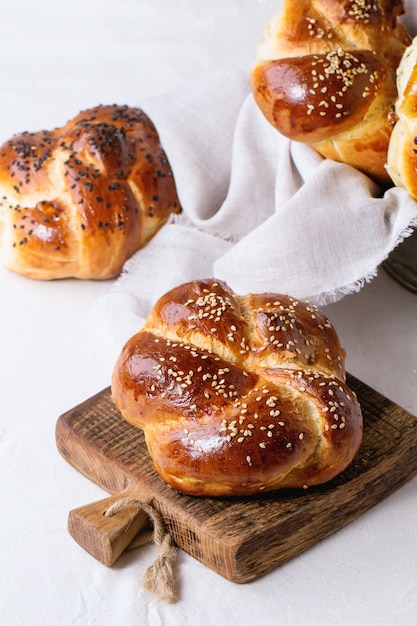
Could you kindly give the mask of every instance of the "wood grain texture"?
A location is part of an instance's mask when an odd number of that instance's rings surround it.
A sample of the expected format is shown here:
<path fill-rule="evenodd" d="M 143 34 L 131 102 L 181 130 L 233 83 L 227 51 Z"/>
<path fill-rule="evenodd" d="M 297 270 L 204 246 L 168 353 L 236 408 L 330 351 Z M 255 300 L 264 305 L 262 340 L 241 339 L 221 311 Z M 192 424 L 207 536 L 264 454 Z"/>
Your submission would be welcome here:
<path fill-rule="evenodd" d="M 142 433 L 128 424 L 121 416 L 107 388 L 61 416 L 56 425 L 56 438 L 58 450 L 71 465 L 110 494 L 128 493 L 143 501 L 152 502 L 161 514 L 176 545 L 222 576 L 236 583 L 245 583 L 255 579 L 292 558 L 341 528 L 389 495 L 417 473 L 417 418 L 352 376 L 348 376 L 348 383 L 358 396 L 364 416 L 364 437 L 360 450 L 351 465 L 338 477 L 325 485 L 303 491 L 281 491 L 248 498 L 215 499 L 186 496 L 173 490 L 155 473 Z"/>
<path fill-rule="evenodd" d="M 111 566 L 129 545 L 139 532 L 150 524 L 147 514 L 134 504 L 124 505 L 115 515 L 109 516 L 104 515 L 122 498 L 130 500 L 134 499 L 134 494 L 126 492 L 71 510 L 68 519 L 68 529 L 71 536 L 90 554 L 105 565 Z"/>

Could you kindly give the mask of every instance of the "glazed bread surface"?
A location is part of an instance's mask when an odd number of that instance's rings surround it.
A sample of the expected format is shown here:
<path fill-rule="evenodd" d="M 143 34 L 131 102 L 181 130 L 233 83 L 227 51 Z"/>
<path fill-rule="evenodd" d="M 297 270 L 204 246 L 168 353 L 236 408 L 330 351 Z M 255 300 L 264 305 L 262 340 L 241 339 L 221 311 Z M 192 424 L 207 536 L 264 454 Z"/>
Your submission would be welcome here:
<path fill-rule="evenodd" d="M 281 12 L 272 18 L 266 26 L 251 74 L 251 82 L 254 98 L 267 120 L 286 137 L 312 145 L 322 156 L 351 165 L 383 185 L 391 183 L 386 167 L 388 144 L 392 129 L 391 111 L 397 95 L 396 82 L 396 70 L 410 39 L 398 18 L 403 12 L 403 3 L 399 0 L 303 0 L 299 2 L 284 0 Z"/>
<path fill-rule="evenodd" d="M 362 438 L 362 415 L 358 401 L 345 382 L 345 353 L 330 322 L 316 307 L 284 295 L 269 293 L 238 297 L 224 282 L 208 279 L 184 284 L 165 294 L 155 305 L 142 330 L 125 344 L 115 365 L 112 378 L 112 392 L 116 404 L 127 421 L 144 432 L 147 445 L 156 470 L 167 483 L 180 492 L 198 496 L 245 496 L 283 488 L 302 488 L 326 482 L 346 468 L 356 454 Z"/>
<path fill-rule="evenodd" d="M 174 178 L 154 125 L 142 110 L 125 106 L 112 105 L 96 107 L 82 112 L 62 127 L 51 131 L 27 132 L 16 135 L 0 147 L 0 260 L 4 266 L 27 277 L 45 280 L 70 277 L 85 279 L 107 279 L 119 274 L 125 261 L 146 243 L 166 221 L 170 214 L 180 210 Z"/>
<path fill-rule="evenodd" d="M 406 189 L 413 198 L 417 201 L 417 37 L 407 49 L 400 64 L 397 75 L 398 93 L 398 99 L 395 106 L 396 122 L 390 140 L 388 155 L 388 171 L 395 184 Z"/>

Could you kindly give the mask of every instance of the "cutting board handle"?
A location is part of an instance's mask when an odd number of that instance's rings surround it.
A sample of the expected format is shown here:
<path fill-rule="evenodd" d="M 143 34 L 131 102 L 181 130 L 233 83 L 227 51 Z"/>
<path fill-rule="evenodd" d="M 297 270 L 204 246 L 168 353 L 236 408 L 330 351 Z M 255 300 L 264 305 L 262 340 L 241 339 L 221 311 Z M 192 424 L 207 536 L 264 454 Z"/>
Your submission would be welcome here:
<path fill-rule="evenodd" d="M 70 511 L 68 518 L 68 531 L 75 541 L 91 555 L 100 562 L 107 566 L 111 566 L 129 545 L 137 534 L 143 529 L 151 526 L 148 515 L 133 502 L 129 503 L 128 500 L 135 499 L 127 491 L 78 508 Z M 124 500 L 124 505 L 118 509 L 116 513 L 109 516 L 105 514 L 121 500 Z"/>

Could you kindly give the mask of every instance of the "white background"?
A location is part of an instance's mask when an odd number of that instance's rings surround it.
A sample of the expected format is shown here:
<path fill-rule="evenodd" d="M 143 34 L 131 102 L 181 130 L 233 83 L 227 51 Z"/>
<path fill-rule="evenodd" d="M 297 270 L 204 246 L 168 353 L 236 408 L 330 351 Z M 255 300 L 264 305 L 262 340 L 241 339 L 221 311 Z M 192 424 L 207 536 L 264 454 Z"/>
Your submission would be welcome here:
<path fill-rule="evenodd" d="M 2 401 L 0 413 L 0 626 L 96 626 L 166 625 L 269 624 L 280 625 L 385 626 L 414 624 L 417 610 L 417 478 L 335 535 L 250 585 L 234 585 L 180 551 L 176 570 L 180 601 L 168 606 L 141 589 L 141 576 L 156 555 L 152 546 L 122 557 L 114 568 L 105 568 L 80 549 L 66 533 L 67 511 L 107 495 L 66 464 L 56 451 L 54 429 L 59 415 L 108 385 L 113 364 L 120 349 L 100 315 L 97 299 L 110 288 L 110 283 L 66 281 L 38 283 L 0 269 L 0 385 Z M 280 4 L 269 0 L 117 0 L 52 1 L 1 0 L 0 75 L 0 142 L 18 131 L 57 127 L 80 110 L 101 103 L 135 104 L 138 99 L 159 94 L 225 64 L 249 69 L 264 22 Z M 417 415 L 417 296 L 405 290 L 380 270 L 377 278 L 355 294 L 325 309 L 348 351 L 348 370 L 411 412 Z M 409 17 L 417 12 L 409 1 Z"/>

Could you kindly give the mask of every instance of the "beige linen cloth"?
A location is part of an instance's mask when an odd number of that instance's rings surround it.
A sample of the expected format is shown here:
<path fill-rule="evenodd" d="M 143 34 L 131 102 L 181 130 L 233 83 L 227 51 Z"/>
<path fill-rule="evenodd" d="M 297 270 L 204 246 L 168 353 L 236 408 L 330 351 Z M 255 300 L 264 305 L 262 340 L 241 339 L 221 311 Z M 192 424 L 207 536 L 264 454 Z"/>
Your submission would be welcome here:
<path fill-rule="evenodd" d="M 169 221 L 148 244 L 126 263 L 123 272 L 100 303 L 118 341 L 122 342 L 139 330 L 157 298 L 171 288 L 185 281 L 207 277 L 225 280 L 236 293 L 243 294 L 269 291 L 285 293 L 323 306 L 357 290 L 374 277 L 380 264 L 417 223 L 417 205 L 402 188 L 392 188 L 384 193 L 368 178 L 349 166 L 322 158 L 309 146 L 283 138 L 263 117 L 251 95 L 247 74 L 231 68 L 221 70 L 165 96 L 138 102 L 155 124 L 172 167 L 183 212 Z"/>

